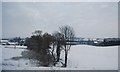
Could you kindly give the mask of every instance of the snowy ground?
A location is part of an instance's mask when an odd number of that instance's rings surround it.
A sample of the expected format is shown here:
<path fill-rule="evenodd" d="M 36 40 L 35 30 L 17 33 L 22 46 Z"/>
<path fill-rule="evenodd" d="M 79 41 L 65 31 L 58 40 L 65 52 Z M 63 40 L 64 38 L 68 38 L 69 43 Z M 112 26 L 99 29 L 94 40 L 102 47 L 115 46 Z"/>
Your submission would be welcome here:
<path fill-rule="evenodd" d="M 74 46 L 70 49 L 68 61 L 68 68 L 73 68 L 92 70 L 117 70 L 118 68 L 118 48 L 117 46 L 107 47 L 98 47 L 92 46 L 80 45 L 76 45 L 78 46 Z"/>
<path fill-rule="evenodd" d="M 57 70 L 61 69 L 64 70 L 77 70 L 75 69 L 80 70 L 117 70 L 118 68 L 118 48 L 117 46 L 107 47 L 99 47 L 84 45 L 75 45 L 77 46 L 72 46 L 72 47 L 69 52 L 68 59 L 68 66 L 67 68 L 51 67 L 38 67 L 34 64 L 31 63 L 30 60 L 25 59 L 13 60 L 10 58 L 15 57 L 19 57 L 21 56 L 21 52 L 25 51 L 26 50 L 25 48 L 27 47 L 21 46 L 16 46 L 16 48 L 13 47 L 15 46 L 5 46 L 7 47 L 3 46 L 4 47 L 0 46 L 0 48 L 2 53 L 1 57 L 2 63 L 0 63 L 0 66 L 2 66 L 2 69 L 5 70 L 32 70 L 30 69 L 35 70 L 54 70 L 52 69 Z M 61 57 L 63 57 L 64 54 L 63 53 Z"/>
<path fill-rule="evenodd" d="M 0 44 L 0 70 L 2 70 L 2 46 Z"/>
<path fill-rule="evenodd" d="M 14 60 L 10 58 L 15 57 L 21 57 L 22 55 L 20 54 L 24 51 L 26 51 L 25 47 L 26 48 L 25 46 L 15 46 L 17 47 L 11 46 L 3 46 L 2 51 L 2 69 L 5 70 L 9 70 L 13 69 L 14 70 L 19 69 L 23 69 L 23 70 L 27 68 L 27 67 L 31 67 L 34 65 L 30 63 L 30 60 L 22 59 Z"/>

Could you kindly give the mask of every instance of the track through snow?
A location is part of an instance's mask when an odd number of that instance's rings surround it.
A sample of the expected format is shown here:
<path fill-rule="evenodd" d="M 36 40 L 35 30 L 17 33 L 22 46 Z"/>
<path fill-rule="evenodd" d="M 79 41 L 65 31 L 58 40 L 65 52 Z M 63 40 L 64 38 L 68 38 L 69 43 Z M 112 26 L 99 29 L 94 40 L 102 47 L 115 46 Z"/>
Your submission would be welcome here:
<path fill-rule="evenodd" d="M 20 48 L 22 48 L 22 47 L 18 46 L 19 47 L 17 50 L 17 48 L 11 48 L 7 47 L 7 48 L 0 46 L 0 48 L 3 50 L 1 51 L 2 57 L 1 56 L 2 64 L 2 69 L 5 70 L 77 70 L 75 69 L 80 70 L 117 70 L 118 68 L 118 46 L 106 47 L 99 47 L 84 45 L 74 45 L 76 46 L 72 46 L 69 52 L 68 57 L 68 64 L 67 68 L 53 67 L 38 67 L 33 64 L 30 63 L 30 60 L 23 59 L 17 60 L 11 60 L 12 57 L 21 56 L 21 53 L 27 49 L 24 49 L 25 48 L 27 47 L 23 47 L 24 48 L 22 49 L 18 49 Z M 61 54 L 62 59 L 64 59 L 64 53 Z"/>

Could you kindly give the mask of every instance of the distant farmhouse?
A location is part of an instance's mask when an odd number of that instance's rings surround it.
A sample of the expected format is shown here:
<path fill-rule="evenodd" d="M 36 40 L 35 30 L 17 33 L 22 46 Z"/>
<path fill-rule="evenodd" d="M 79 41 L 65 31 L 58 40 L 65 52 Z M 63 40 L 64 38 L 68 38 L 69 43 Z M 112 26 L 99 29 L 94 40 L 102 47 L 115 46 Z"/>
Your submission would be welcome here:
<path fill-rule="evenodd" d="M 3 45 L 18 45 L 18 42 L 8 42 L 10 41 L 6 39 L 2 39 L 1 41 L 0 39 L 0 44 Z"/>
<path fill-rule="evenodd" d="M 0 40 L 0 44 L 2 45 L 6 45 L 8 42 L 8 40 Z"/>

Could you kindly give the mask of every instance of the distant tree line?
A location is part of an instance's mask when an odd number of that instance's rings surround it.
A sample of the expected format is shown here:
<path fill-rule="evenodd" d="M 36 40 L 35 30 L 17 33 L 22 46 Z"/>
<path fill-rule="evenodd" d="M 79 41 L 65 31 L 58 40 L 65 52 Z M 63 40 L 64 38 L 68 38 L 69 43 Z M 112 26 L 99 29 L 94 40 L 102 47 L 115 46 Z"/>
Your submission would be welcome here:
<path fill-rule="evenodd" d="M 114 46 L 118 45 L 116 46 L 120 45 L 120 38 L 106 38 L 102 40 L 104 41 L 97 44 L 94 45 L 101 46 Z"/>
<path fill-rule="evenodd" d="M 17 42 L 19 46 L 20 44 L 21 46 L 24 45 L 24 39 L 23 39 L 20 37 L 17 37 L 9 39 L 10 42 Z"/>
<path fill-rule="evenodd" d="M 90 40 L 84 42 L 86 43 L 83 43 L 87 45 L 100 46 L 116 46 L 120 45 L 120 38 L 105 38 L 101 41 L 97 40 L 99 41 Z"/>
<path fill-rule="evenodd" d="M 62 67 L 67 67 L 67 59 L 68 53 L 71 47 L 71 46 L 70 42 L 68 42 L 65 40 L 73 39 L 75 35 L 73 28 L 67 25 L 68 26 L 63 26 L 59 28 L 59 31 L 57 31 L 52 34 L 50 34 L 46 32 L 47 33 L 42 33 L 42 31 L 41 30 L 37 30 L 34 32 L 33 32 L 31 37 L 30 38 L 26 38 L 25 43 L 25 45 L 29 48 L 27 49 L 32 50 L 38 53 L 42 56 L 42 61 L 46 62 L 45 63 L 44 67 L 45 66 L 49 66 L 51 64 L 54 66 L 56 66 L 57 63 L 61 63 L 62 65 Z M 59 57 L 61 57 L 61 52 L 63 51 L 64 52 L 64 56 L 65 57 L 64 59 L 66 60 L 63 60 Z"/>

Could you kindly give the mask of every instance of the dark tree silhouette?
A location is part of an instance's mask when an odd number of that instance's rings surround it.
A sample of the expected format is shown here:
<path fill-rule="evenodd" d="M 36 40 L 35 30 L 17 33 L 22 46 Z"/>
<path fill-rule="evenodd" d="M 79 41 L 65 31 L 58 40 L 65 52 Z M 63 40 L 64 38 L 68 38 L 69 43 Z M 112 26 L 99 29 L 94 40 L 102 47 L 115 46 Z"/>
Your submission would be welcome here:
<path fill-rule="evenodd" d="M 52 47 L 51 46 L 53 40 L 53 36 L 51 34 L 45 33 L 42 35 L 42 31 L 37 31 L 33 32 L 33 35 L 29 38 L 26 39 L 26 44 L 28 47 L 28 49 L 32 50 L 40 54 L 41 58 L 42 59 L 40 59 L 42 63 L 43 61 L 42 65 L 43 63 L 43 66 L 47 66 L 51 63 L 53 62 L 52 59 L 50 52 L 50 50 L 48 50 Z"/>
<path fill-rule="evenodd" d="M 32 50 L 38 53 L 40 53 L 42 62 L 45 62 L 43 63 L 45 67 L 46 66 L 51 65 L 51 63 L 55 66 L 57 62 L 60 62 L 60 58 L 61 50 L 63 49 L 65 53 L 65 63 L 62 63 L 65 68 L 67 65 L 67 61 L 68 51 L 69 51 L 72 44 L 71 44 L 69 40 L 72 40 L 73 39 L 75 34 L 74 35 L 74 31 L 72 27 L 68 26 L 63 26 L 61 27 L 60 28 L 60 32 L 56 32 L 52 35 L 48 33 L 44 33 L 43 35 L 41 30 L 36 30 L 36 31 L 31 34 L 33 34 L 30 38 L 26 38 L 25 44 L 28 46 L 28 49 Z"/>
<path fill-rule="evenodd" d="M 60 54 L 62 45 L 63 37 L 64 37 L 63 34 L 59 33 L 60 32 L 55 32 L 53 35 L 55 39 L 55 43 L 54 43 L 57 47 L 56 48 L 57 60 L 55 61 L 59 62 L 60 58 Z"/>
<path fill-rule="evenodd" d="M 71 47 L 71 43 L 68 41 L 71 40 L 74 38 L 75 34 L 75 33 L 72 27 L 71 27 L 67 25 L 68 26 L 64 26 L 60 27 L 60 31 L 64 36 L 64 41 L 65 39 L 64 46 L 65 58 L 65 62 L 64 67 L 67 67 L 67 61 L 68 51 L 69 51 Z"/>
<path fill-rule="evenodd" d="M 35 30 L 35 32 L 31 33 L 36 36 L 41 36 L 42 35 L 42 31 L 40 30 Z"/>

